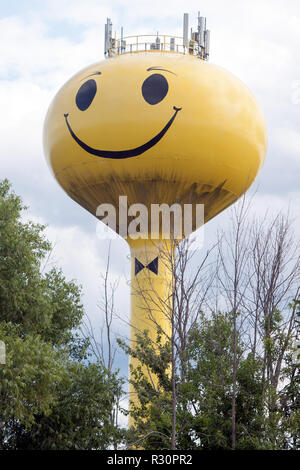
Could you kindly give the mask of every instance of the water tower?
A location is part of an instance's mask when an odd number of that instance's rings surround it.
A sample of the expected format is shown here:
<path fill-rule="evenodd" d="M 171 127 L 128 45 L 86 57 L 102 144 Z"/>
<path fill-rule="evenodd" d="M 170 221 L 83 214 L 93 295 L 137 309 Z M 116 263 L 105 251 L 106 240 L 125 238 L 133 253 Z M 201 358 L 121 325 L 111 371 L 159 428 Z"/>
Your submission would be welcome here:
<path fill-rule="evenodd" d="M 209 63 L 210 33 L 206 28 L 206 19 L 199 14 L 195 31 L 189 29 L 189 15 L 184 14 L 182 38 L 162 34 L 125 37 L 122 30 L 120 38 L 113 37 L 111 20 L 105 26 L 105 60 L 91 65 L 77 73 L 58 92 L 49 108 L 44 127 L 44 145 L 46 157 L 56 179 L 69 196 L 93 215 L 100 217 L 99 206 L 105 203 L 116 209 L 115 228 L 130 244 L 132 272 L 131 290 L 131 340 L 133 345 L 137 331 L 148 329 L 154 341 L 156 333 L 155 324 L 159 325 L 170 335 L 170 321 L 163 309 L 170 300 L 171 269 L 161 256 L 168 244 L 160 217 L 157 235 L 151 238 L 150 230 L 152 209 L 163 204 L 167 207 L 174 205 L 184 210 L 185 205 L 204 204 L 204 221 L 208 221 L 237 200 L 252 184 L 264 160 L 266 149 L 266 131 L 263 115 L 251 92 L 241 81 L 224 69 Z M 124 212 L 132 216 L 136 208 L 141 204 L 148 210 L 148 229 L 142 229 L 139 237 L 128 237 L 124 230 Z M 150 301 L 142 292 L 154 292 L 159 295 L 162 304 Z M 192 230 L 197 229 L 199 224 L 193 214 Z M 176 219 L 176 213 L 171 220 L 171 232 Z M 120 207 L 120 196 L 125 207 Z"/>

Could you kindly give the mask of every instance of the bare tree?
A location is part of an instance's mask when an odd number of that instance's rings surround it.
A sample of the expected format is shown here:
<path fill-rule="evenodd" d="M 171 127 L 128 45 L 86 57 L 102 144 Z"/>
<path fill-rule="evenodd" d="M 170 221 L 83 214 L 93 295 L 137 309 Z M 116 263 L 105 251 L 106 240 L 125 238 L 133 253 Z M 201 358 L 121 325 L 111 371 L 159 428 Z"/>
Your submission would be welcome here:
<path fill-rule="evenodd" d="M 221 287 L 222 294 L 231 313 L 233 325 L 232 344 L 232 381 L 231 432 L 231 441 L 232 449 L 236 448 L 236 406 L 237 384 L 237 372 L 239 357 L 238 358 L 237 344 L 238 330 L 241 330 L 244 318 L 239 315 L 239 311 L 242 306 L 247 287 L 247 283 L 245 277 L 249 251 L 249 226 L 248 215 L 251 201 L 247 200 L 245 196 L 231 209 L 232 222 L 230 231 L 219 233 L 218 254 L 218 262 L 217 277 Z"/>
<path fill-rule="evenodd" d="M 254 357 L 260 349 L 263 354 L 263 399 L 266 384 L 270 383 L 275 390 L 277 390 L 284 356 L 290 341 L 295 323 L 295 309 L 288 308 L 291 301 L 299 297 L 300 271 L 300 265 L 299 244 L 295 242 L 295 237 L 293 231 L 289 214 L 278 213 L 266 222 L 267 216 L 262 220 L 257 219 L 253 224 L 251 234 L 251 253 L 250 251 L 248 273 L 250 273 L 247 295 L 247 306 L 251 316 L 254 333 L 252 349 Z M 281 323 L 280 333 L 273 328 L 274 322 Z M 276 355 L 272 345 L 276 341 Z M 273 338 L 274 334 L 278 336 Z"/>
<path fill-rule="evenodd" d="M 300 259 L 299 248 L 292 231 L 289 214 L 280 213 L 272 217 L 267 214 L 261 219 L 254 218 L 250 212 L 252 200 L 244 196 L 232 209 L 231 230 L 219 234 L 217 279 L 220 287 L 217 297 L 225 300 L 226 307 L 231 313 L 233 322 L 232 341 L 232 409 L 231 418 L 232 422 L 231 443 L 234 450 L 236 443 L 236 413 L 237 373 L 239 358 L 239 354 L 237 350 L 237 340 L 238 334 L 249 341 L 253 358 L 262 357 L 262 401 L 264 401 L 266 386 L 272 386 L 274 391 L 277 392 L 284 357 L 291 340 L 295 324 L 295 309 L 289 309 L 289 305 L 292 300 L 298 298 L 299 292 Z M 276 407 L 276 394 L 268 393 L 268 408 L 270 412 Z M 278 324 L 278 328 L 274 329 L 274 323 Z"/>
<path fill-rule="evenodd" d="M 299 299 L 300 269 L 299 245 L 295 241 L 289 215 L 279 214 L 272 217 L 268 214 L 261 220 L 251 215 L 252 200 L 245 197 L 231 209 L 231 229 L 219 233 L 217 244 L 204 253 L 194 250 L 187 239 L 179 243 L 175 240 L 159 244 L 158 254 L 160 264 L 168 272 L 169 286 L 163 291 L 157 288 L 157 279 L 151 270 L 144 269 L 142 277 L 148 276 L 148 282 L 138 282 L 144 278 L 137 275 L 133 295 L 137 295 L 143 310 L 142 316 L 146 319 L 152 330 L 158 332 L 171 346 L 169 377 L 172 399 L 172 423 L 170 436 L 155 429 L 145 429 L 132 445 L 141 445 L 142 441 L 156 434 L 169 440 L 170 449 L 176 449 L 178 440 L 176 419 L 181 387 L 185 383 L 190 359 L 186 356 L 190 330 L 201 321 L 203 310 L 216 314 L 211 318 L 216 318 L 220 309 L 227 311 L 232 322 L 231 351 L 230 355 L 231 367 L 230 391 L 231 397 L 231 448 L 235 450 L 237 442 L 237 399 L 239 392 L 238 370 L 241 362 L 249 353 L 261 365 L 262 387 L 262 402 L 270 414 L 278 405 L 278 391 L 286 354 L 295 333 L 295 323 L 296 307 L 290 308 L 292 299 Z M 114 296 L 118 284 L 109 282 L 109 254 L 103 278 L 103 296 L 99 306 L 103 314 L 102 341 L 98 342 L 90 329 L 94 353 L 109 369 L 113 367 L 115 352 L 112 331 L 112 321 L 114 314 Z M 156 397 L 162 392 L 152 368 L 146 365 L 143 369 Z M 160 351 L 154 334 L 148 337 L 154 351 Z M 218 386 L 222 386 L 222 376 L 224 372 L 220 363 L 220 381 Z M 180 427 L 183 431 L 188 423 L 181 422 Z M 104 347 L 104 334 L 107 342 L 107 352 Z M 228 387 L 228 380 L 223 388 Z M 137 330 L 136 334 L 144 332 Z"/>
<path fill-rule="evenodd" d="M 83 323 L 83 327 L 81 330 L 84 337 L 89 339 L 90 348 L 93 355 L 107 370 L 109 375 L 114 374 L 114 368 L 115 358 L 117 350 L 117 346 L 113 331 L 113 321 L 116 317 L 115 302 L 115 296 L 119 283 L 119 279 L 112 281 L 110 279 L 110 269 L 111 245 L 110 243 L 107 257 L 105 270 L 104 274 L 100 274 L 101 284 L 101 296 L 97 306 L 100 312 L 100 317 L 102 321 L 98 332 L 92 324 L 90 318 L 86 315 Z M 121 398 L 121 392 L 116 398 L 115 406 L 112 411 L 111 418 L 111 425 L 117 428 L 119 423 L 120 402 Z M 115 442 L 113 447 L 117 448 Z M 98 336 L 100 332 L 100 339 Z"/>
<path fill-rule="evenodd" d="M 211 267 L 210 256 L 215 246 L 200 256 L 199 250 L 194 250 L 189 240 L 184 240 L 180 243 L 174 239 L 159 244 L 159 262 L 169 271 L 170 285 L 165 291 L 170 293 L 163 298 L 161 294 L 155 287 L 151 273 L 147 273 L 148 277 L 147 290 L 143 284 L 137 284 L 134 294 L 140 297 L 144 306 L 145 316 L 162 334 L 165 341 L 171 341 L 171 361 L 170 368 L 172 395 L 172 425 L 170 441 L 170 449 L 176 449 L 176 418 L 178 387 L 185 382 L 188 359 L 186 353 L 188 336 L 189 332 L 198 320 L 202 306 L 212 283 L 213 275 Z M 159 310 L 163 314 L 165 327 L 158 323 L 155 312 Z M 156 382 L 150 371 L 146 370 L 152 385 L 158 394 Z M 155 339 L 152 339 L 154 349 L 156 348 Z M 196 267 L 193 271 L 191 268 L 193 263 Z M 183 429 L 186 423 L 181 423 Z M 179 381 L 177 376 L 179 371 Z"/>
<path fill-rule="evenodd" d="M 95 357 L 101 362 L 108 371 L 112 372 L 114 364 L 117 347 L 113 336 L 112 325 L 113 321 L 116 316 L 115 305 L 115 297 L 119 282 L 119 279 L 111 281 L 109 276 L 111 251 L 111 244 L 109 247 L 104 275 L 102 272 L 100 276 L 101 284 L 101 296 L 97 306 L 100 312 L 100 318 L 102 319 L 102 323 L 100 326 L 100 339 L 97 338 L 97 332 L 93 326 L 88 316 L 85 317 L 84 326 L 82 330 L 83 335 L 89 338 L 92 352 Z"/>

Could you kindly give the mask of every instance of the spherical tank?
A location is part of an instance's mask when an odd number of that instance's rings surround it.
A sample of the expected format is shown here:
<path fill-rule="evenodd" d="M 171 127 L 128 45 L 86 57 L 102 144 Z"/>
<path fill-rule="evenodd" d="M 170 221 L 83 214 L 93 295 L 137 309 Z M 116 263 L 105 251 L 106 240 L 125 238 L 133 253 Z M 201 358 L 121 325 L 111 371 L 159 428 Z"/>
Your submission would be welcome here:
<path fill-rule="evenodd" d="M 119 195 L 128 195 L 128 204 L 143 203 L 149 207 L 151 203 L 205 203 L 205 221 L 209 220 L 236 200 L 246 191 L 255 178 L 263 162 L 266 150 L 266 131 L 263 115 L 251 92 L 240 80 L 224 69 L 193 56 L 156 51 L 119 55 L 92 65 L 79 72 L 64 85 L 53 100 L 46 117 L 44 129 L 44 146 L 47 159 L 56 179 L 69 196 L 94 215 L 99 204 L 111 203 L 117 208 Z"/>

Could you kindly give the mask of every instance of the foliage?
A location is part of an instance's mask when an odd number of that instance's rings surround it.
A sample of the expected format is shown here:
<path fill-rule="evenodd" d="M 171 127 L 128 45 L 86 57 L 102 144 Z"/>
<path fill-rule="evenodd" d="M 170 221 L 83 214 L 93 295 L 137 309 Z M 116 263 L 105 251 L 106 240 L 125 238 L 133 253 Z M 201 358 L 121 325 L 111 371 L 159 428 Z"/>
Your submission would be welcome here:
<path fill-rule="evenodd" d="M 177 393 L 176 422 L 177 449 L 231 450 L 231 429 L 232 373 L 232 316 L 228 313 L 213 313 L 208 320 L 204 315 L 189 333 L 186 355 L 188 359 L 186 376 L 184 382 L 180 382 L 180 363 L 178 363 L 176 382 Z M 273 386 L 265 387 L 266 403 L 262 398 L 263 387 L 262 372 L 262 357 L 253 358 L 239 334 L 237 344 L 238 361 L 236 405 L 237 427 L 236 449 L 267 449 L 296 448 L 297 432 L 299 425 L 299 374 L 286 359 L 286 369 L 282 379 L 288 380 L 288 384 L 282 390 L 275 394 L 275 400 L 278 405 L 271 413 L 266 405 L 274 391 Z M 138 358 L 141 364 L 132 371 L 132 381 L 141 405 L 135 406 L 131 412 L 135 422 L 130 435 L 129 443 L 140 443 L 145 449 L 170 449 L 171 429 L 171 406 L 172 402 L 170 374 L 170 343 L 163 344 L 159 335 L 154 349 L 146 331 L 141 335 L 137 335 L 136 347 L 132 350 L 121 342 L 122 347 L 131 355 Z M 152 377 L 157 376 L 157 382 L 149 380 L 149 370 Z M 293 379 L 288 375 L 293 373 Z"/>
<path fill-rule="evenodd" d="M 146 329 L 144 332 L 136 334 L 136 345 L 134 349 L 130 348 L 125 342 L 119 339 L 118 342 L 121 348 L 133 358 L 138 358 L 140 363 L 137 367 L 133 367 L 130 363 L 131 381 L 134 386 L 138 400 L 131 400 L 130 415 L 134 422 L 134 428 L 130 430 L 127 439 L 129 448 L 138 444 L 147 449 L 166 449 L 170 448 L 171 409 L 171 389 L 170 370 L 171 348 L 169 342 L 164 342 L 160 331 L 158 329 L 155 346 L 149 337 Z"/>
<path fill-rule="evenodd" d="M 42 450 L 46 449 L 55 450 L 71 450 L 106 449 L 116 441 L 120 441 L 122 437 L 122 431 L 110 425 L 111 408 L 120 385 L 117 377 L 109 377 L 108 372 L 99 363 L 86 365 L 75 362 L 69 362 L 65 370 L 65 375 L 57 390 L 55 403 L 53 403 L 48 413 L 39 414 L 35 415 L 35 420 L 30 429 L 15 422 L 11 424 L 14 431 L 7 445 L 17 449 Z"/>
<path fill-rule="evenodd" d="M 81 339 L 76 331 L 82 320 L 83 312 L 81 301 L 81 289 L 72 281 L 67 281 L 60 269 L 53 268 L 47 272 L 43 264 L 51 252 L 51 247 L 44 234 L 44 226 L 24 221 L 24 212 L 26 208 L 19 197 L 14 194 L 8 181 L 4 180 L 0 184 L 0 338 L 6 345 L 6 364 L 0 366 L 0 448 L 17 449 L 76 449 L 105 448 L 121 439 L 121 432 L 112 426 L 109 419 L 117 397 L 120 393 L 121 382 L 100 363 L 93 364 L 88 361 L 87 354 L 88 341 Z"/>

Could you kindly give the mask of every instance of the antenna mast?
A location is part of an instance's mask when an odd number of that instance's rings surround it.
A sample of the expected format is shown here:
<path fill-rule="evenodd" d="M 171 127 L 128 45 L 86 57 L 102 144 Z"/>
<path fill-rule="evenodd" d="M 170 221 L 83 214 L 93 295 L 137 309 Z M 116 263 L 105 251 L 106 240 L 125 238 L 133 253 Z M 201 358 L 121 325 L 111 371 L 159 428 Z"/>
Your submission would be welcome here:
<path fill-rule="evenodd" d="M 198 43 L 198 55 L 203 59 L 208 59 L 209 57 L 210 43 L 210 31 L 206 29 L 206 17 L 204 17 L 200 16 L 200 12 L 198 12 L 198 34 L 196 40 Z"/>
<path fill-rule="evenodd" d="M 105 25 L 105 34 L 104 47 L 104 51 L 105 57 L 112 55 L 113 50 L 115 45 L 114 42 L 114 40 L 112 36 L 112 22 L 110 18 L 107 18 L 107 21 Z"/>

